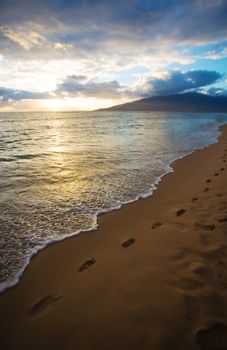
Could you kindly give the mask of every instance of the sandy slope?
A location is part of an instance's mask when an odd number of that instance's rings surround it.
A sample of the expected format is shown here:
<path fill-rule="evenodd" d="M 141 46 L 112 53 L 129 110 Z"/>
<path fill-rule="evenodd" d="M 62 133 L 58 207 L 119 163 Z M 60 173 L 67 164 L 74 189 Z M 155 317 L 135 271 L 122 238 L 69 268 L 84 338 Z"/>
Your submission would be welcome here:
<path fill-rule="evenodd" d="M 99 217 L 100 228 L 95 232 L 85 233 L 81 235 L 50 246 L 35 257 L 18 285 L 0 296 L 1 319 L 0 324 L 1 349 L 39 349 L 114 350 L 118 349 L 147 350 L 227 349 L 227 188 L 226 183 L 227 165 L 227 127 L 222 127 L 223 133 L 218 143 L 174 163 L 175 172 L 164 177 L 155 194 L 151 197 L 126 206 L 120 210 Z"/>

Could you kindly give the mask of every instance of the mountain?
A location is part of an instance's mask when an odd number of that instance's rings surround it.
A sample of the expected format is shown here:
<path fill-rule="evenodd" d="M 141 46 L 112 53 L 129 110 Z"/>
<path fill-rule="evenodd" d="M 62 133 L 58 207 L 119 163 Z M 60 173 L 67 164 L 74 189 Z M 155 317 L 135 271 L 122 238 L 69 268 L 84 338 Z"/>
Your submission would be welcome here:
<path fill-rule="evenodd" d="M 163 96 L 157 96 L 141 99 L 137 101 L 132 102 L 114 106 L 109 108 L 103 109 L 101 110 L 116 111 L 162 111 L 185 112 L 227 112 L 227 97 L 221 96 L 211 96 L 203 94 L 197 93 L 186 93 L 182 94 L 179 94 Z"/>

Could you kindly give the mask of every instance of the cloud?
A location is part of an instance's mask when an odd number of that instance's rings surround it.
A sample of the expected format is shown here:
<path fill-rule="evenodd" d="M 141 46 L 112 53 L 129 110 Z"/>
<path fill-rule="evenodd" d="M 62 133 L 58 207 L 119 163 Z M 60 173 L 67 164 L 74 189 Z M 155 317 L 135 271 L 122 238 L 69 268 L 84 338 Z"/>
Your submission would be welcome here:
<path fill-rule="evenodd" d="M 201 89 L 219 79 L 215 74 L 198 72 L 198 68 L 225 71 L 224 61 L 227 56 L 227 0 L 210 1 L 204 0 L 131 0 L 118 1 L 110 0 L 22 0 L 0 0 L 0 85 L 12 90 L 5 92 L 4 99 L 11 94 L 13 99 L 36 97 L 35 92 L 49 91 L 63 99 L 69 96 L 101 97 L 106 104 L 109 97 L 120 101 L 123 95 L 130 99 L 153 94 L 162 94 L 187 91 L 191 89 Z M 167 70 L 171 68 L 186 69 L 197 68 L 197 73 L 172 72 L 166 73 L 162 76 L 156 76 L 154 72 Z M 211 65 L 200 63 L 208 60 L 212 61 Z M 46 98 L 52 98 L 47 94 Z"/>
<path fill-rule="evenodd" d="M 38 33 L 34 31 L 30 30 L 26 31 L 27 30 L 22 30 L 14 29 L 8 26 L 2 26 L 1 28 L 0 26 L 0 31 L 4 36 L 22 47 L 23 49 L 28 50 L 35 46 L 41 46 L 45 41 L 44 37 L 42 36 Z"/>
<path fill-rule="evenodd" d="M 213 87 L 205 91 L 203 90 L 202 92 L 212 96 L 223 96 L 227 97 L 227 89 L 215 87 Z"/>
<path fill-rule="evenodd" d="M 68 96 L 75 96 L 79 95 L 92 97 L 113 98 L 119 98 L 123 94 L 125 87 L 120 84 L 116 81 L 100 82 L 91 81 L 88 77 L 84 76 L 77 76 L 73 75 L 65 78 L 63 82 L 59 84 L 55 92 L 57 95 Z"/>
<path fill-rule="evenodd" d="M 55 50 L 62 51 L 70 50 L 74 47 L 71 43 L 60 41 L 55 42 L 52 38 L 48 39 L 48 33 L 45 33 L 43 26 L 29 22 L 21 26 L 0 26 L 0 33 L 2 36 L 2 50 L 4 53 L 4 43 L 5 45 L 5 49 L 9 51 L 20 53 L 20 49 L 22 49 L 22 53 L 25 50 L 24 54 L 21 56 L 26 57 L 27 54 L 30 57 L 33 48 L 33 54 L 39 52 L 44 52 L 44 54 L 52 51 L 52 54 Z M 12 43 L 17 44 L 17 48 L 14 47 L 16 46 L 8 45 Z M 59 54 L 57 52 L 56 56 Z M 6 42 L 3 40 L 6 39 Z"/>
<path fill-rule="evenodd" d="M 27 91 L 21 90 L 16 90 L 8 88 L 0 87 L 0 100 L 4 102 L 8 102 L 24 100 L 29 99 L 42 99 L 49 98 L 52 96 L 47 92 L 40 93 Z"/>
<path fill-rule="evenodd" d="M 129 86 L 123 85 L 116 81 L 97 82 L 84 75 L 73 75 L 65 77 L 62 82 L 57 85 L 56 89 L 46 92 L 36 92 L 20 90 L 16 90 L 8 88 L 0 88 L 0 102 L 9 103 L 24 100 L 41 100 L 59 99 L 66 100 L 72 98 L 76 98 L 80 97 L 84 98 L 105 99 L 126 99 L 131 100 L 143 97 L 148 97 L 156 95 L 164 95 L 182 93 L 189 91 L 199 91 L 207 94 L 216 95 L 225 95 L 227 90 L 214 87 L 204 90 L 204 87 L 214 84 L 224 76 L 215 71 L 199 70 L 192 70 L 187 72 L 175 71 L 160 73 L 159 77 L 154 76 L 141 83 L 136 86 Z"/>
<path fill-rule="evenodd" d="M 53 47 L 56 49 L 61 50 L 65 50 L 73 48 L 73 45 L 69 43 L 65 43 L 55 42 L 57 43 L 53 43 Z"/>
<path fill-rule="evenodd" d="M 49 1 L 21 0 L 18 7 L 18 0 L 2 0 L 0 6 L 0 22 L 4 28 L 8 28 L 5 36 L 21 44 L 22 49 L 32 48 L 37 49 L 37 44 L 42 43 L 44 37 L 46 42 L 52 43 L 52 48 L 58 48 L 62 46 L 66 48 L 75 47 L 75 54 L 82 54 L 83 50 L 87 52 L 99 52 L 108 50 L 108 54 L 115 54 L 115 43 L 118 43 L 118 51 L 123 52 L 128 50 L 136 52 L 142 48 L 157 49 L 162 41 L 162 47 L 187 44 L 198 44 L 225 39 L 227 35 L 227 2 L 221 0 L 213 2 L 202 0 L 180 0 L 127 0 L 123 1 L 105 0 L 83 0 L 71 1 L 53 0 Z M 27 26 L 28 41 L 22 29 Z"/>
<path fill-rule="evenodd" d="M 214 37 L 225 37 L 227 29 L 227 21 L 226 16 L 227 4 L 225 0 L 208 1 L 206 0 L 168 0 L 127 0 L 123 1 L 105 0 L 77 0 L 71 1 L 67 0 L 38 0 L 20 0 L 20 7 L 17 0 L 2 0 L 0 6 L 0 23 L 10 25 L 19 25 L 23 22 L 28 21 L 41 23 L 48 28 L 50 23 L 47 18 L 60 22 L 64 27 L 68 29 L 66 33 L 77 36 L 78 33 L 84 37 L 92 36 L 92 33 L 99 36 L 99 40 L 111 35 L 126 35 L 130 37 L 141 35 L 149 37 L 152 39 L 158 35 L 162 35 L 162 37 L 172 37 L 196 40 L 196 38 L 204 39 Z M 70 28 L 74 30 L 69 31 Z"/>
<path fill-rule="evenodd" d="M 22 89 L 34 89 L 34 81 L 38 81 L 39 86 L 37 90 L 43 89 L 42 85 L 48 89 L 53 88 L 53 82 L 57 82 L 65 76 L 87 74 L 92 80 L 99 75 L 100 80 L 125 82 L 124 77 L 119 78 L 122 70 L 136 67 L 141 65 L 152 73 L 157 70 L 165 70 L 167 65 L 174 64 L 187 64 L 192 63 L 201 58 L 219 59 L 227 55 L 223 42 L 227 35 L 227 1 L 185 0 L 127 0 L 123 1 L 105 0 L 39 0 L 21 0 L 19 6 L 17 0 L 0 0 L 0 53 L 8 63 L 0 64 L 0 81 L 4 83 L 7 79 L 7 86 Z M 211 50 L 208 46 L 201 54 L 187 48 L 197 48 L 211 43 L 215 46 Z M 10 67 L 8 77 L 3 73 Z M 122 88 L 116 88 L 119 94 Z M 83 84 L 76 89 L 84 88 Z"/>
<path fill-rule="evenodd" d="M 111 99 L 120 98 L 123 94 L 125 88 L 116 81 L 100 82 L 96 82 L 88 80 L 88 77 L 81 75 L 82 76 L 71 75 L 73 76 L 68 76 L 58 85 L 56 89 L 48 92 L 35 92 L 8 88 L 0 87 L 0 102 L 9 103 L 16 102 L 14 101 L 44 99 L 44 100 L 60 98 L 63 99 L 78 97 L 89 97 L 107 99 Z"/>
<path fill-rule="evenodd" d="M 195 90 L 202 87 L 213 84 L 223 77 L 221 74 L 215 71 L 199 70 L 193 70 L 186 72 L 177 70 L 166 73 L 164 73 L 162 77 L 153 77 L 142 84 L 138 88 L 137 93 L 147 97 L 154 95 L 166 95 L 170 94 L 181 93 L 191 90 Z"/>

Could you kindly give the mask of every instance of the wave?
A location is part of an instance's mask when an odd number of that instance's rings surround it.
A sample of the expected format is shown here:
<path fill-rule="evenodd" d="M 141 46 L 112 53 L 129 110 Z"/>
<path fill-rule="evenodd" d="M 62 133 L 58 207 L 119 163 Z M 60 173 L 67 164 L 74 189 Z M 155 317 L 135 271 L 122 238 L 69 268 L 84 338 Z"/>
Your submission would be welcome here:
<path fill-rule="evenodd" d="M 15 161 L 15 158 L 11 157 L 0 157 L 0 162 L 11 162 Z"/>

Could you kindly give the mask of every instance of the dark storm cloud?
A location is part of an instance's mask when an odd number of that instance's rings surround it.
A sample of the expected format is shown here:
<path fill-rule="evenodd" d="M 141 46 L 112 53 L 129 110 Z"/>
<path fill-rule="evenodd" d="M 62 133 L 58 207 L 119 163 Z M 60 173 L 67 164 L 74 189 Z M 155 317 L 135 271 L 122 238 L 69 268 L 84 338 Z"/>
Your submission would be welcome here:
<path fill-rule="evenodd" d="M 199 70 L 194 70 L 186 72 L 176 71 L 169 72 L 168 75 L 163 78 L 153 78 L 149 80 L 145 83 L 143 87 L 145 90 L 144 96 L 159 95 L 165 95 L 185 92 L 189 90 L 195 90 L 199 88 L 207 86 L 217 82 L 217 81 L 223 77 L 221 74 L 215 71 Z"/>

